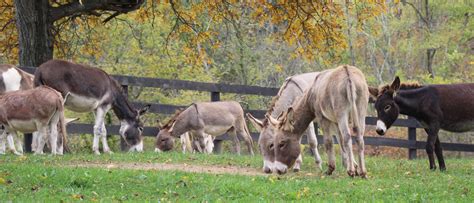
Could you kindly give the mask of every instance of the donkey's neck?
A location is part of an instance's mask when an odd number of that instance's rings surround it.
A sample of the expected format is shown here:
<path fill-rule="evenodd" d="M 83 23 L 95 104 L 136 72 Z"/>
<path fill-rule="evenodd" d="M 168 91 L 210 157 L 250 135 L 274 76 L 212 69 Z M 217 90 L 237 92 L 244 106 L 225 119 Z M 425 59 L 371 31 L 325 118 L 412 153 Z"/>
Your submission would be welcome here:
<path fill-rule="evenodd" d="M 187 120 L 177 120 L 173 127 L 173 132 L 172 130 L 171 134 L 173 137 L 178 137 L 187 132 L 191 130 L 192 128 L 190 124 Z"/>
<path fill-rule="evenodd" d="M 112 108 L 117 117 L 121 120 L 126 120 L 135 119 L 137 116 L 137 112 L 131 107 L 129 102 L 125 95 L 121 92 L 121 91 L 117 90 L 114 94 L 114 99 L 112 104 Z"/>
<path fill-rule="evenodd" d="M 394 100 L 399 107 L 400 111 L 400 113 L 405 115 L 412 116 L 416 117 L 417 111 L 419 105 L 420 95 L 418 91 L 410 90 L 400 90 L 396 96 L 395 95 Z"/>
<path fill-rule="evenodd" d="M 293 108 L 294 112 L 293 121 L 294 121 L 293 125 L 293 129 L 292 132 L 296 134 L 300 137 L 302 136 L 303 132 L 307 129 L 309 124 L 313 121 L 315 117 L 314 112 L 311 107 L 306 95 L 302 97 L 296 102 L 296 103 Z"/>

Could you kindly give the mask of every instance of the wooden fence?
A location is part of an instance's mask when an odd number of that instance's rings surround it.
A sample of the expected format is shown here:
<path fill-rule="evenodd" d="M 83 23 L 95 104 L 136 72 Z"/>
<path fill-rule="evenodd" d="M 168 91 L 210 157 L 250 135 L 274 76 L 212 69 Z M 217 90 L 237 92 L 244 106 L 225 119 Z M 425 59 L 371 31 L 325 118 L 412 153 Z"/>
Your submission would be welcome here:
<path fill-rule="evenodd" d="M 273 88 L 253 86 L 223 84 L 217 83 L 195 82 L 190 81 L 128 76 L 117 75 L 113 75 L 127 92 L 130 86 L 134 86 L 183 90 L 188 90 L 206 92 L 210 92 L 210 101 L 220 101 L 220 97 L 221 93 L 230 93 L 267 96 L 273 96 L 277 94 L 279 88 Z M 365 145 L 384 146 L 404 148 L 408 148 L 408 158 L 412 159 L 416 158 L 416 149 L 425 149 L 426 142 L 416 141 L 416 128 L 421 128 L 420 124 L 414 119 L 400 119 L 396 120 L 393 126 L 403 127 L 407 128 L 408 140 L 382 137 L 364 137 Z M 185 107 L 173 105 L 152 103 L 149 112 L 163 114 L 173 114 L 177 109 Z M 93 124 L 72 124 L 67 127 L 69 134 L 93 134 Z M 474 145 L 470 144 L 452 143 L 442 143 L 443 150 L 456 151 L 474 152 Z M 222 141 L 232 139 L 226 135 L 216 138 L 215 143 L 215 152 L 220 154 L 221 150 Z M 158 132 L 157 127 L 144 127 L 143 136 L 156 136 Z M 106 125 L 108 135 L 118 135 L 119 125 Z M 244 110 L 259 118 L 264 118 L 265 110 Z M 376 125 L 376 117 L 366 117 L 366 125 Z M 137 102 L 131 102 L 137 109 L 149 103 Z M 34 67 L 22 67 L 22 69 L 30 73 L 34 72 Z M 322 135 L 317 135 L 318 143 L 323 143 Z M 251 133 L 254 140 L 258 140 L 258 133 Z M 25 145 L 28 146 L 28 141 L 25 139 Z M 306 143 L 306 139 L 303 138 L 303 143 Z M 337 143 L 336 139 L 333 140 Z"/>

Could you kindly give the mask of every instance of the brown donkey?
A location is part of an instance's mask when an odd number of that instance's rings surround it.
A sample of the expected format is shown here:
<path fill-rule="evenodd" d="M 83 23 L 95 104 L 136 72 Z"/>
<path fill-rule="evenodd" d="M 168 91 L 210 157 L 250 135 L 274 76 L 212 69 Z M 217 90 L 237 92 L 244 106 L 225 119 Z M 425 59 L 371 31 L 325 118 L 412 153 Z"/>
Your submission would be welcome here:
<path fill-rule="evenodd" d="M 435 153 L 439 163 L 440 170 L 446 170 L 446 167 L 438 134 L 440 129 L 452 132 L 465 132 L 474 130 L 474 83 L 442 85 L 428 85 L 424 86 L 416 84 L 408 84 L 400 83 L 400 79 L 396 77 L 392 84 L 383 86 L 379 88 L 370 88 L 370 94 L 376 99 L 375 106 L 378 118 L 376 132 L 380 135 L 384 135 L 400 114 L 411 116 L 420 122 L 428 135 L 426 147 L 430 165 L 430 169 L 435 170 L 436 166 L 433 152 Z"/>
<path fill-rule="evenodd" d="M 2 134 L 2 142 L 7 134 L 12 137 L 16 137 L 16 132 L 31 133 L 39 130 L 40 141 L 34 154 L 39 154 L 43 152 L 44 142 L 47 137 L 51 146 L 51 154 L 62 153 L 63 145 L 67 145 L 67 136 L 64 117 L 63 99 L 60 93 L 49 87 L 45 86 L 41 86 L 33 89 L 8 92 L 0 96 L 0 124 L 5 127 L 5 133 Z M 60 127 L 63 143 L 59 147 L 57 146 L 58 134 L 58 121 Z M 9 148 L 13 150 L 15 154 L 21 154 L 15 150 L 13 140 L 8 139 Z"/>
<path fill-rule="evenodd" d="M 143 125 L 140 117 L 149 109 L 149 105 L 140 110 L 133 108 L 119 83 L 111 77 L 105 72 L 97 68 L 60 60 L 51 60 L 44 63 L 36 69 L 34 82 L 35 86 L 43 85 L 47 85 L 58 91 L 64 96 L 68 95 L 65 102 L 65 107 L 76 112 L 94 112 L 95 119 L 94 128 L 94 136 L 92 149 L 95 154 L 100 154 L 99 149 L 99 141 L 102 140 L 103 151 L 107 153 L 112 153 L 108 145 L 106 137 L 107 133 L 105 128 L 104 119 L 107 112 L 112 109 L 121 122 L 119 133 L 131 150 L 143 151 L 143 145 L 142 137 Z"/>
<path fill-rule="evenodd" d="M 327 153 L 329 158 L 327 174 L 331 175 L 335 168 L 335 159 L 332 135 L 336 134 L 339 135 L 340 144 L 342 152 L 347 154 L 346 169 L 349 176 L 353 176 L 357 173 L 363 177 L 366 177 L 366 172 L 364 156 L 364 144 L 363 135 L 365 128 L 365 119 L 369 96 L 368 89 L 364 75 L 360 70 L 352 66 L 339 66 L 338 68 L 327 70 L 320 73 L 315 79 L 313 84 L 297 102 L 291 107 L 280 115 L 277 120 L 272 117 L 267 116 L 270 122 L 276 127 L 275 131 L 276 137 L 274 142 L 276 159 L 275 166 L 276 171 L 280 174 L 286 173 L 288 168 L 292 166 L 299 155 L 300 149 L 299 141 L 303 132 L 311 121 L 315 120 L 321 127 L 324 133 L 324 140 Z M 351 132 L 355 132 L 357 141 L 360 166 L 356 172 L 354 157 L 352 150 L 352 145 Z M 353 127 L 349 128 L 351 122 Z"/>
<path fill-rule="evenodd" d="M 183 111 L 176 114 L 161 128 L 156 138 L 156 151 L 166 151 L 171 150 L 174 146 L 174 138 L 178 137 L 189 131 L 195 136 L 202 138 L 204 138 L 206 134 L 216 137 L 228 132 L 233 138 L 235 150 L 240 155 L 240 145 L 238 136 L 244 139 L 248 148 L 249 153 L 253 156 L 253 142 L 245 122 L 244 111 L 238 102 L 230 101 L 223 101 L 221 102 L 206 102 L 194 103 Z M 205 148 L 206 144 L 204 139 L 200 139 L 201 148 Z"/>

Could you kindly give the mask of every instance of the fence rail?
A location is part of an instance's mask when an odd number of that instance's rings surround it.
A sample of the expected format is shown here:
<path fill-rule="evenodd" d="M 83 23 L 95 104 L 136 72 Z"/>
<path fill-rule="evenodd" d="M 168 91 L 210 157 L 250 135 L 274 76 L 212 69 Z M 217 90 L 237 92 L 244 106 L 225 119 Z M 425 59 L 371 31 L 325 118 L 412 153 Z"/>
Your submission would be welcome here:
<path fill-rule="evenodd" d="M 141 77 L 114 75 L 112 76 L 118 80 L 127 93 L 128 87 L 133 86 L 150 87 L 166 89 L 188 90 L 206 92 L 210 92 L 210 101 L 220 101 L 220 93 L 226 93 L 247 94 L 252 95 L 273 96 L 277 94 L 278 88 L 226 84 L 199 82 Z M 404 148 L 408 148 L 408 158 L 412 159 L 416 158 L 416 150 L 425 148 L 426 142 L 416 141 L 416 128 L 422 128 L 420 124 L 412 117 L 407 119 L 400 119 L 396 120 L 393 126 L 406 127 L 408 134 L 408 140 L 382 137 L 364 137 L 365 144 L 377 146 L 386 146 Z M 184 108 L 187 106 L 181 106 L 165 104 L 151 103 L 150 113 L 171 114 L 180 108 Z M 68 132 L 71 134 L 92 134 L 93 124 L 82 124 L 81 123 L 68 125 Z M 442 143 L 443 149 L 450 151 L 457 151 L 474 152 L 474 145 L 470 144 L 452 143 Z M 222 141 L 232 139 L 227 135 L 216 137 L 215 144 L 215 151 L 220 153 Z M 156 136 L 159 130 L 155 127 L 145 127 L 143 134 L 146 136 Z M 107 125 L 108 135 L 118 135 L 119 125 Z M 245 110 L 251 113 L 256 117 L 263 118 L 266 111 L 262 110 Z M 366 125 L 376 125 L 376 117 L 366 117 Z M 21 67 L 25 72 L 34 73 L 35 68 L 31 67 Z M 138 108 L 150 103 L 138 102 L 131 103 Z M 251 133 L 254 140 L 258 140 L 258 133 Z M 323 143 L 322 136 L 317 136 L 319 143 Z M 303 143 L 306 143 L 306 139 L 302 139 Z M 333 140 L 337 143 L 336 139 Z"/>

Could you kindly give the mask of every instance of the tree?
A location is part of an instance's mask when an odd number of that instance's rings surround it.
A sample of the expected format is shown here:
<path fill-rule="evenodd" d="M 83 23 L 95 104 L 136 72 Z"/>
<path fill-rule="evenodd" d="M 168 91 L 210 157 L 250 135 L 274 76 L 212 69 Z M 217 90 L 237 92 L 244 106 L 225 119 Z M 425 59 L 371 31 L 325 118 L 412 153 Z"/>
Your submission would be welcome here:
<path fill-rule="evenodd" d="M 75 17 L 83 15 L 89 15 L 100 16 L 106 14 L 111 14 L 103 21 L 104 23 L 121 14 L 136 10 L 143 4 L 144 0 L 70 0 L 66 1 L 34 0 L 15 0 L 14 5 L 16 13 L 15 16 L 18 33 L 19 57 L 19 64 L 25 66 L 37 66 L 46 61 L 53 58 L 54 42 L 54 36 L 62 31 L 56 29 L 55 23 L 67 17 Z"/>

